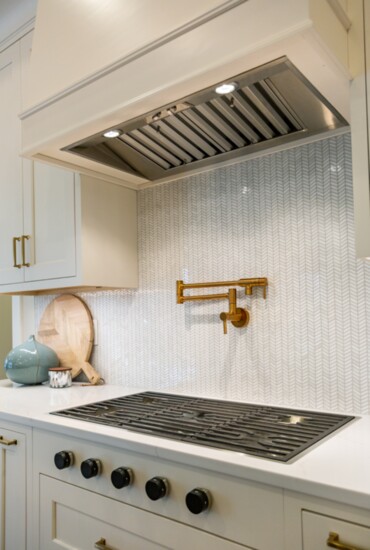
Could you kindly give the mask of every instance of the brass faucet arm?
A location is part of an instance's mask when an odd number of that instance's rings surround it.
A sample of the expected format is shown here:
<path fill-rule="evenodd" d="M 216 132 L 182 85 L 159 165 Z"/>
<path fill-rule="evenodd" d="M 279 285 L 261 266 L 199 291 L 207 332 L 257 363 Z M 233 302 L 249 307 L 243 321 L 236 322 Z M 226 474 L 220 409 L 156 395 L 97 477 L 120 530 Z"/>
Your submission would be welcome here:
<path fill-rule="evenodd" d="M 181 280 L 176 281 L 176 289 L 177 303 L 182 304 L 187 301 L 211 300 L 228 298 L 229 302 L 229 311 L 220 313 L 220 319 L 223 321 L 224 333 L 227 334 L 227 321 L 229 321 L 236 327 L 242 327 L 248 324 L 249 320 L 249 312 L 237 306 L 237 297 L 235 288 L 229 288 L 228 293 L 211 294 L 190 296 L 184 296 L 184 290 L 189 289 L 219 287 L 223 286 L 234 287 L 240 286 L 245 289 L 245 294 L 249 296 L 253 294 L 253 287 L 263 287 L 263 294 L 266 299 L 266 288 L 268 284 L 267 278 L 245 278 L 235 281 L 226 281 L 198 283 L 185 283 Z"/>
<path fill-rule="evenodd" d="M 182 289 L 204 288 L 218 287 L 223 286 L 241 286 L 240 284 L 240 280 L 235 280 L 237 281 L 225 281 L 198 283 L 183 283 L 183 281 L 177 281 L 182 284 L 181 285 Z"/>
<path fill-rule="evenodd" d="M 195 283 L 185 283 L 181 280 L 177 280 L 177 303 L 183 303 L 186 299 L 183 294 L 186 289 L 206 288 L 219 287 L 223 286 L 232 287 L 238 286 L 244 288 L 245 288 L 245 295 L 253 295 L 253 287 L 263 287 L 263 295 L 266 299 L 266 288 L 268 285 L 268 279 L 264 277 L 262 278 L 244 278 L 234 281 L 230 281 Z M 213 296 L 217 299 L 219 297 L 224 299 L 225 295 L 216 295 L 207 295 L 203 298 L 197 297 L 194 299 L 214 299 L 207 296 Z"/>
<path fill-rule="evenodd" d="M 182 303 L 186 301 L 206 300 L 223 299 L 228 298 L 228 294 L 208 294 L 206 295 L 185 296 L 181 296 L 181 302 L 179 303 Z"/>

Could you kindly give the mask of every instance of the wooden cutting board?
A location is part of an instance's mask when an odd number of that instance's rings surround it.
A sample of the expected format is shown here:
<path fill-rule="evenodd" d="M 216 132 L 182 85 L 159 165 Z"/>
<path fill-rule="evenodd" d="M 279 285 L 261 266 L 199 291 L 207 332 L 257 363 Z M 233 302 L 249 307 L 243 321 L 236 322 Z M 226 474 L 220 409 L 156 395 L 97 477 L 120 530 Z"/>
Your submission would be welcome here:
<path fill-rule="evenodd" d="M 65 294 L 57 297 L 47 306 L 41 318 L 37 335 L 37 340 L 53 349 L 57 354 L 59 358 L 61 366 L 72 368 L 72 378 L 76 377 L 83 371 L 89 379 L 90 383 L 95 384 L 100 381 L 100 377 L 93 367 L 88 362 L 92 350 L 94 339 L 94 332 L 92 316 L 86 304 L 79 297 L 69 294 Z"/>

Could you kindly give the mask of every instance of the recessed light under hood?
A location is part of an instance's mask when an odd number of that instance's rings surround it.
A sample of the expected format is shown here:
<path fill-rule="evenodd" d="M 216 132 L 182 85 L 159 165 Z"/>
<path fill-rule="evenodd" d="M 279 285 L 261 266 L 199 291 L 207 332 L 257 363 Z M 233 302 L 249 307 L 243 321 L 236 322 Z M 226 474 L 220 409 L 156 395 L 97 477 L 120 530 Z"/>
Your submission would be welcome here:
<path fill-rule="evenodd" d="M 113 139 L 104 137 L 102 132 L 64 148 L 65 150 L 131 174 L 141 176 L 153 181 L 179 175 L 191 169 L 200 169 L 208 166 L 316 134 L 346 126 L 347 122 L 339 113 L 297 69 L 287 58 L 281 58 L 229 79 L 239 85 L 232 93 L 221 96 L 214 91 L 217 84 L 204 90 L 106 130 L 119 130 L 119 136 Z"/>

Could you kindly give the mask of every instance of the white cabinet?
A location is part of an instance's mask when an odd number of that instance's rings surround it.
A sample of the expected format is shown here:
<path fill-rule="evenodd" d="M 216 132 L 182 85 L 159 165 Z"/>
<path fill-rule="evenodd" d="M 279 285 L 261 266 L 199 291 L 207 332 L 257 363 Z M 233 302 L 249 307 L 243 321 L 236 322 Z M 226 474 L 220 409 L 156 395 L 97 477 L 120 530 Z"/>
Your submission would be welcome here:
<path fill-rule="evenodd" d="M 303 550 L 326 550 L 331 543 L 331 547 L 342 548 L 351 548 L 366 549 L 370 548 L 370 527 L 363 526 L 350 522 L 341 520 L 337 518 L 311 512 L 303 510 L 302 515 Z"/>
<path fill-rule="evenodd" d="M 1 203 L 0 232 L 0 292 L 10 292 L 19 288 L 21 283 L 63 276 L 71 276 L 75 274 L 75 191 L 74 174 L 60 169 L 27 161 L 23 165 L 22 193 L 6 193 Z M 17 217 L 12 215 L 13 210 L 17 213 Z"/>
<path fill-rule="evenodd" d="M 218 550 L 247 550 L 247 547 L 231 542 L 177 522 L 77 487 L 41 474 L 40 479 L 40 550 L 50 550 L 66 548 L 84 550 L 95 548 L 110 550 L 122 550 L 126 548 L 132 550 L 156 550 L 165 549 L 188 550 L 203 550 L 207 549 Z"/>
<path fill-rule="evenodd" d="M 283 540 L 283 495 L 281 489 L 227 475 L 227 466 L 223 474 L 184 463 L 180 464 L 159 457 L 154 449 L 147 454 L 128 449 L 124 441 L 117 441 L 117 446 L 113 446 L 75 435 L 48 431 L 34 428 L 33 437 L 34 523 L 41 526 L 42 536 L 51 546 L 40 544 L 36 537 L 34 548 L 58 548 L 50 544 L 51 528 L 63 534 L 59 547 L 64 543 L 80 550 L 86 546 L 68 537 L 81 535 L 71 532 L 70 525 L 85 525 L 86 530 L 95 540 L 88 539 L 91 549 L 100 537 L 105 538 L 108 546 L 118 549 L 128 548 L 132 550 L 131 539 L 122 539 L 121 546 L 112 540 L 111 533 L 115 536 L 117 527 L 122 528 L 122 538 L 125 530 L 132 531 L 141 543 L 140 536 L 156 542 L 155 548 L 161 548 L 160 544 L 173 550 L 192 547 L 204 550 L 210 548 L 252 548 L 256 550 L 285 550 Z M 188 492 L 196 487 L 205 488 L 210 496 L 211 506 L 205 513 L 193 514 L 188 510 L 185 500 Z M 145 490 L 147 481 L 158 476 L 166 479 L 169 489 L 166 497 L 157 501 L 149 500 Z M 123 466 L 131 469 L 134 482 L 128 487 L 116 489 L 111 482 L 111 472 Z M 97 457 L 102 465 L 99 476 L 85 479 L 80 470 L 81 462 L 90 457 Z M 62 450 L 72 451 L 74 458 L 73 465 L 59 470 L 54 463 L 54 456 Z M 164 537 L 169 533 L 177 533 L 177 542 Z M 92 526 L 99 518 L 100 522 L 97 531 Z M 107 511 L 97 518 L 98 509 Z M 64 522 L 70 531 L 64 531 Z M 140 548 L 147 549 L 144 543 Z"/>
<path fill-rule="evenodd" d="M 30 212 L 24 218 L 24 232 L 15 246 L 17 263 L 23 264 L 21 269 L 12 267 L 17 271 L 22 271 L 22 279 L 14 281 L 0 274 L 0 292 L 15 294 L 63 291 L 63 289 L 132 288 L 137 287 L 137 271 L 136 192 L 119 186 L 86 176 L 82 176 L 46 165 L 36 163 L 31 166 L 34 174 L 28 187 L 28 201 L 23 203 L 24 213 L 31 206 Z"/>
<path fill-rule="evenodd" d="M 285 514 L 286 550 L 326 550 L 330 547 L 345 550 L 370 550 L 370 515 L 368 510 L 342 504 L 297 493 L 285 492 Z"/>
<path fill-rule="evenodd" d="M 25 550 L 27 545 L 26 536 L 27 517 L 26 484 L 26 434 L 19 431 L 6 424 L 2 423 L 0 427 L 0 469 L 1 473 L 0 482 L 0 550 Z"/>
<path fill-rule="evenodd" d="M 23 276 L 21 269 L 14 268 L 14 262 L 13 247 L 18 243 L 14 239 L 22 234 L 23 222 L 23 214 L 22 210 L 23 196 L 22 173 L 22 162 L 19 156 L 20 144 L 20 126 L 17 116 L 21 104 L 20 61 L 20 45 L 17 43 L 0 53 L 0 189 L 0 281 L 6 281 L 10 283 L 22 282 Z"/>
<path fill-rule="evenodd" d="M 18 116 L 22 106 L 22 90 L 27 88 L 28 69 L 32 34 L 28 35 L 0 53 L 0 279 L 0 293 L 21 294 L 80 287 L 87 288 L 132 288 L 137 286 L 136 195 L 135 191 L 87 177 L 80 178 L 77 174 L 57 167 L 30 161 L 19 156 L 20 146 L 20 123 Z"/>
<path fill-rule="evenodd" d="M 61 277 L 70 277 L 76 274 L 75 245 L 75 177 L 73 173 L 61 169 L 38 163 L 27 163 L 28 172 L 24 174 L 24 234 L 21 239 L 21 247 L 17 251 L 17 258 L 21 254 L 24 272 L 24 281 L 28 282 Z"/>

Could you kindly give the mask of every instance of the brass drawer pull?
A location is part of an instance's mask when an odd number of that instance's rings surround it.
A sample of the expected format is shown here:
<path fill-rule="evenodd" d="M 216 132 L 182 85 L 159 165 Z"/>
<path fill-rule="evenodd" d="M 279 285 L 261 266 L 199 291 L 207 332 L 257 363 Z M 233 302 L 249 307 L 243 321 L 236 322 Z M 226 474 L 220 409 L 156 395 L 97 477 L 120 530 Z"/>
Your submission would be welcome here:
<path fill-rule="evenodd" d="M 27 263 L 25 260 L 25 241 L 30 239 L 30 235 L 22 235 L 21 239 L 22 243 L 22 266 L 26 267 L 30 267 L 30 263 Z"/>
<path fill-rule="evenodd" d="M 14 259 L 13 267 L 18 268 L 20 269 L 22 266 L 22 264 L 18 264 L 17 261 L 17 245 L 16 243 L 21 241 L 21 238 L 19 237 L 13 237 L 13 261 Z"/>
<path fill-rule="evenodd" d="M 330 532 L 327 541 L 327 546 L 341 550 L 361 550 L 360 548 L 352 546 L 350 546 L 346 544 L 342 544 L 339 540 L 339 536 L 338 534 L 334 532 Z"/>
<path fill-rule="evenodd" d="M 102 538 L 100 540 L 95 543 L 94 547 L 99 550 L 114 550 L 114 549 L 106 544 L 106 539 Z"/>
<path fill-rule="evenodd" d="M 0 445 L 10 446 L 13 445 L 17 445 L 17 440 L 14 439 L 12 440 L 5 439 L 3 436 L 0 436 Z"/>

